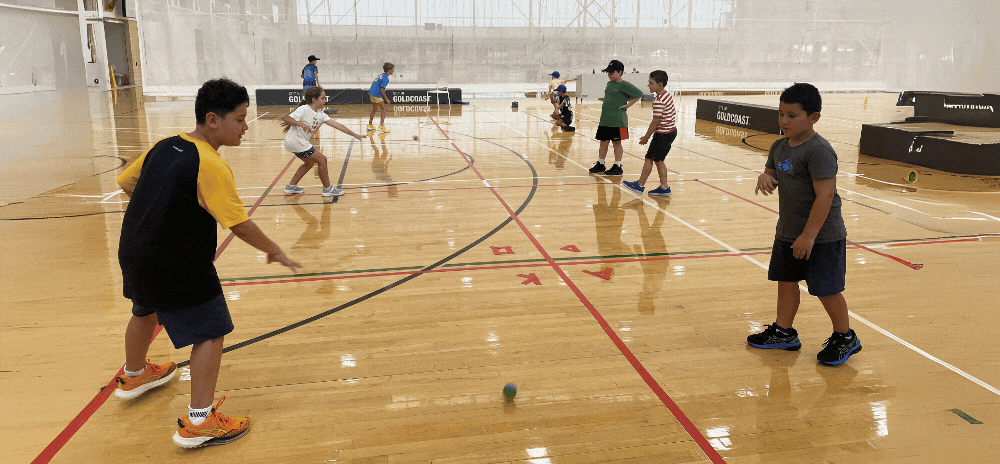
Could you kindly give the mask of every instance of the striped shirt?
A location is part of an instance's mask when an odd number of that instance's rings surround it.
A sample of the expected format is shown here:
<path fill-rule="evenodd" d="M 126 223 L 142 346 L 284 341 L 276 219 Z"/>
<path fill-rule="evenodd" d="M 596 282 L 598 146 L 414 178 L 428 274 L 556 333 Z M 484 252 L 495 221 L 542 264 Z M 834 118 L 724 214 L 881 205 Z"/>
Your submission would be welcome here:
<path fill-rule="evenodd" d="M 656 133 L 668 133 L 675 130 L 676 126 L 676 113 L 671 94 L 665 91 L 656 96 L 653 102 L 653 118 L 660 118 L 659 123 L 656 129 Z"/>

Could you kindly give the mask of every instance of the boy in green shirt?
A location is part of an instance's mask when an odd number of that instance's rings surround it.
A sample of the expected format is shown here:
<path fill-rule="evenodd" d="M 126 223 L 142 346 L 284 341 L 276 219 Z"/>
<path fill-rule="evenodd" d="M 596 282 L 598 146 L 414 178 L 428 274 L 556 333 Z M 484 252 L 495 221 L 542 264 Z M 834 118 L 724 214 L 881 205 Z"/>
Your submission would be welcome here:
<path fill-rule="evenodd" d="M 600 142 L 599 159 L 589 171 L 591 173 L 603 173 L 609 176 L 621 176 L 623 172 L 621 165 L 623 149 L 620 141 L 628 139 L 628 128 L 626 110 L 640 100 L 643 94 L 638 88 L 622 79 L 624 68 L 623 63 L 617 60 L 612 60 L 606 69 L 601 71 L 607 73 L 610 80 L 606 87 L 599 126 L 597 130 L 596 139 Z M 609 170 L 605 165 L 609 142 L 613 143 L 615 156 L 614 165 Z"/>

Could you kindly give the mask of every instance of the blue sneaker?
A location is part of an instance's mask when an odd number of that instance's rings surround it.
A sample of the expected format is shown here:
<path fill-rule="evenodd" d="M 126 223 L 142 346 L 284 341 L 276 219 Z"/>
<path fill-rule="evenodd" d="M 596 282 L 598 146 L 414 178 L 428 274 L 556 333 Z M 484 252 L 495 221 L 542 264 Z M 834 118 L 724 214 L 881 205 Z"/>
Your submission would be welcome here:
<path fill-rule="evenodd" d="M 796 330 L 792 328 L 782 329 L 786 332 L 779 331 L 776 325 L 767 324 L 764 331 L 760 333 L 751 335 L 747 337 L 748 344 L 756 348 L 767 349 L 781 349 L 791 351 L 795 351 L 801 349 L 801 344 L 798 338 Z"/>
<path fill-rule="evenodd" d="M 631 190 L 641 194 L 645 191 L 644 187 L 639 185 L 637 181 L 623 181 L 622 184 Z"/>
<path fill-rule="evenodd" d="M 668 197 L 672 195 L 670 187 L 664 188 L 658 187 L 649 192 L 648 195 L 653 196 L 661 196 Z"/>
<path fill-rule="evenodd" d="M 818 361 L 826 365 L 834 366 L 846 362 L 849 357 L 862 349 L 859 339 L 852 329 L 848 334 L 851 338 L 848 340 L 845 335 L 834 331 L 830 338 L 823 344 L 824 348 L 817 356 Z"/>

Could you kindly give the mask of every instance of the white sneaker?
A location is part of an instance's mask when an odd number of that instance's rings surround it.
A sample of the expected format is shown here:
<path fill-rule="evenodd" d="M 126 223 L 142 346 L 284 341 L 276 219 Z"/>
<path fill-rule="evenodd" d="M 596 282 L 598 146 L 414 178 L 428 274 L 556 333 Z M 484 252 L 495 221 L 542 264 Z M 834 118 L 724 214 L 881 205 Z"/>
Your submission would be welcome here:
<path fill-rule="evenodd" d="M 326 197 L 341 196 L 346 192 L 342 189 L 339 189 L 331 185 L 329 188 L 323 188 L 321 196 Z"/>
<path fill-rule="evenodd" d="M 287 185 L 284 189 L 284 193 L 287 194 L 301 194 L 305 192 L 305 189 L 296 185 Z"/>

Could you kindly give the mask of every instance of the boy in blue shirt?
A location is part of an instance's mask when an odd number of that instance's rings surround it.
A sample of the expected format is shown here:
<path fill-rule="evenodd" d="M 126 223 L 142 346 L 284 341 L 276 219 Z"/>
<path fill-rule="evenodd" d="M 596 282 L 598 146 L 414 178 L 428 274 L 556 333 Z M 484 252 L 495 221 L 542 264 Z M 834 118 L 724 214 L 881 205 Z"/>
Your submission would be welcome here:
<path fill-rule="evenodd" d="M 747 337 L 748 344 L 757 348 L 795 351 L 802 347 L 792 324 L 800 303 L 799 281 L 806 280 L 809 293 L 819 298 L 831 320 L 834 331 L 816 358 L 825 365 L 840 365 L 862 348 L 858 337 L 850 327 L 847 304 L 842 294 L 845 288 L 846 264 L 846 230 L 841 212 L 841 199 L 836 191 L 837 155 L 829 142 L 815 132 L 813 127 L 820 117 L 822 103 L 819 91 L 811 84 L 797 83 L 782 92 L 779 105 L 779 124 L 785 137 L 775 141 L 770 149 L 764 173 L 759 176 L 755 193 L 771 194 L 779 187 L 779 215 L 768 273 L 769 280 L 778 282 L 777 316 L 774 324 L 765 326 L 765 331 Z"/>
<path fill-rule="evenodd" d="M 309 63 L 303 68 L 301 75 L 303 82 L 303 91 L 304 91 L 311 87 L 318 85 L 318 71 L 317 62 L 320 60 L 314 55 L 310 55 L 308 58 Z"/>
<path fill-rule="evenodd" d="M 389 132 L 384 125 L 386 111 L 389 100 L 385 93 L 385 89 L 389 82 L 388 76 L 394 74 L 394 65 L 388 61 L 383 64 L 383 73 L 378 76 L 372 83 L 369 91 L 369 95 L 372 105 L 372 109 L 367 127 L 367 131 L 374 131 L 373 118 L 377 110 L 381 109 L 380 123 L 379 128 L 380 133 L 385 133 Z"/>

